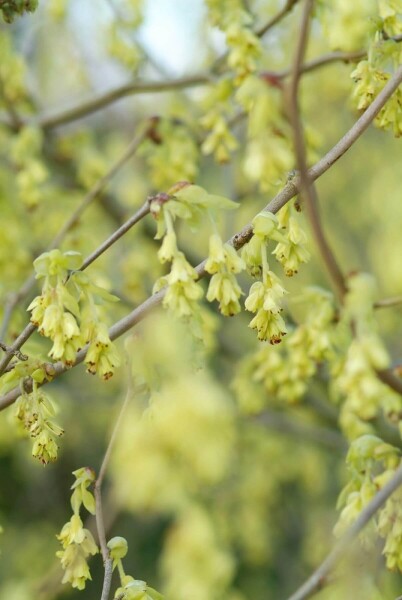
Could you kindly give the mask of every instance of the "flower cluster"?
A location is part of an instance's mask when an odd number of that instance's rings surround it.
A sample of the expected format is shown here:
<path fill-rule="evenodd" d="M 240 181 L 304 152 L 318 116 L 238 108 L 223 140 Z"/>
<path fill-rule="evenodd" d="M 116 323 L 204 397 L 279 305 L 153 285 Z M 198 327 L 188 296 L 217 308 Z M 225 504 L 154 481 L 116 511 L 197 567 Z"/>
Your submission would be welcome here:
<path fill-rule="evenodd" d="M 402 494 L 400 488 L 388 499 L 384 507 L 379 514 L 377 528 L 379 534 L 385 541 L 383 552 L 386 558 L 386 564 L 387 568 L 393 571 L 397 570 L 402 572 Z M 391 478 L 392 474 L 390 471 L 384 479 L 384 483 Z"/>
<path fill-rule="evenodd" d="M 297 273 L 301 264 L 309 262 L 310 254 L 306 248 L 307 238 L 306 234 L 302 228 L 297 217 L 297 210 L 293 204 L 288 203 L 281 210 L 278 215 L 279 225 L 284 235 L 284 239 L 278 243 L 273 252 L 278 261 L 282 264 L 286 276 L 290 277 Z"/>
<path fill-rule="evenodd" d="M 338 508 L 343 508 L 334 530 L 335 535 L 340 536 L 356 519 L 362 510 L 374 496 L 387 482 L 392 476 L 400 462 L 400 451 L 374 435 L 364 435 L 353 441 L 348 452 L 346 462 L 351 478 L 340 494 L 338 501 Z M 388 502 L 379 514 L 377 523 L 373 523 L 371 529 L 360 535 L 366 543 L 372 536 L 376 525 L 381 536 L 387 538 L 386 545 L 384 551 L 391 565 L 395 567 L 397 559 L 394 551 L 402 544 L 402 537 L 400 531 L 400 522 L 393 520 L 401 510 L 395 510 L 393 502 Z"/>
<path fill-rule="evenodd" d="M 37 383 L 34 379 L 33 384 L 33 389 L 31 393 L 23 392 L 16 402 L 14 414 L 17 420 L 34 441 L 32 451 L 32 456 L 39 459 L 44 464 L 57 460 L 58 452 L 58 447 L 56 439 L 63 435 L 64 431 L 59 425 L 52 420 L 56 413 L 55 403 L 50 398 L 42 389 L 37 387 Z"/>
<path fill-rule="evenodd" d="M 269 190 L 279 182 L 284 173 L 292 169 L 294 165 L 294 159 L 291 142 L 291 132 L 283 114 L 281 90 L 278 86 L 269 84 L 262 78 L 255 75 L 249 75 L 243 82 L 236 92 L 236 100 L 246 112 L 248 117 L 247 138 L 248 136 L 243 168 L 246 177 L 257 184 L 263 192 Z"/>
<path fill-rule="evenodd" d="M 43 140 L 43 134 L 39 128 L 28 126 L 20 130 L 14 141 L 11 150 L 11 155 L 18 171 L 16 182 L 20 200 L 29 208 L 33 208 L 38 205 L 43 193 L 42 186 L 48 178 L 48 172 L 43 162 L 40 158 Z"/>
<path fill-rule="evenodd" d="M 0 65 L 0 72 L 1 94 L 0 102 L 13 106 L 17 103 L 22 101 L 26 101 L 27 97 L 27 90 L 24 82 L 26 66 L 21 56 L 13 52 L 11 37 L 6 33 L 2 32 L 0 36 L 0 55 L 2 58 Z M 1 10 L 5 10 L 3 7 Z"/>
<path fill-rule="evenodd" d="M 340 413 L 340 422 L 343 430 L 350 439 L 372 431 L 371 421 L 381 409 L 392 419 L 393 414 L 398 415 L 401 409 L 401 400 L 399 395 L 382 383 L 376 373 L 389 367 L 389 356 L 377 331 L 374 317 L 375 283 L 372 277 L 364 273 L 358 273 L 348 279 L 348 292 L 345 297 L 342 320 L 347 326 L 352 322 L 354 333 L 353 338 L 342 359 L 334 362 L 332 366 L 332 373 L 334 378 L 333 391 L 344 399 Z"/>
<path fill-rule="evenodd" d="M 110 556 L 113 560 L 113 569 L 117 567 L 120 580 L 120 586 L 116 590 L 114 598 L 120 600 L 162 600 L 163 596 L 154 589 L 149 586 L 143 581 L 135 579 L 132 576 L 126 575 L 123 567 L 122 560 L 126 555 L 128 550 L 128 545 L 126 539 L 117 535 L 106 543 L 110 553 Z"/>
<path fill-rule="evenodd" d="M 227 163 L 230 159 L 231 153 L 238 148 L 238 141 L 231 132 L 228 123 L 228 119 L 232 113 L 233 109 L 231 99 L 233 92 L 233 81 L 227 77 L 221 79 L 210 88 L 204 101 L 204 105 L 206 112 L 200 121 L 202 126 L 207 133 L 204 141 L 201 147 L 203 154 L 208 155 L 213 154 L 216 161 L 221 164 Z"/>
<path fill-rule="evenodd" d="M 113 375 L 115 367 L 119 365 L 119 359 L 115 346 L 110 340 L 106 326 L 100 321 L 97 302 L 102 301 L 114 301 L 118 299 L 90 281 L 87 275 L 79 271 L 69 274 L 70 270 L 78 269 L 82 263 L 81 253 L 69 252 L 62 253 L 56 249 L 41 255 L 34 262 L 36 277 L 44 280 L 42 293 L 33 300 L 27 309 L 31 311 L 31 322 L 37 326 L 39 333 L 51 339 L 53 344 L 49 354 L 54 360 L 60 360 L 69 367 L 74 363 L 77 351 L 88 342 L 89 346 L 85 360 L 89 373 L 97 373 L 106 380 Z"/>
<path fill-rule="evenodd" d="M 194 181 L 198 173 L 199 150 L 189 127 L 171 118 L 158 119 L 152 136 L 147 137 L 140 146 L 139 155 L 144 157 L 149 170 L 149 175 L 152 185 L 159 190 L 168 188 L 175 182 L 183 180 Z"/>
<path fill-rule="evenodd" d="M 224 244 L 218 234 L 214 234 L 210 237 L 209 246 L 209 256 L 205 265 L 205 270 L 212 275 L 206 296 L 208 301 L 218 300 L 219 304 L 219 308 L 221 313 L 226 316 L 231 316 L 237 314 L 241 310 L 239 301 L 242 291 L 236 280 L 235 274 L 239 273 L 246 268 L 244 260 L 240 258 L 234 248 L 228 244 Z"/>
<path fill-rule="evenodd" d="M 201 504 L 190 502 L 178 517 L 169 531 L 161 562 L 165 583 L 166 593 L 169 598 L 186 598 L 203 599 L 222 598 L 226 596 L 225 592 L 234 576 L 235 559 L 227 543 L 218 532 L 211 510 L 206 508 Z"/>
<path fill-rule="evenodd" d="M 332 49 L 348 51 L 359 50 L 367 45 L 368 38 L 372 32 L 375 22 L 376 15 L 375 6 L 376 2 L 369 2 L 366 0 L 355 0 L 353 3 L 348 0 L 320 0 L 317 3 L 317 15 L 323 27 L 325 37 Z"/>
<path fill-rule="evenodd" d="M 309 380 L 316 373 L 318 365 L 331 358 L 334 352 L 333 348 L 335 329 L 335 311 L 332 295 L 318 288 L 309 288 L 303 294 L 301 299 L 309 304 L 309 310 L 302 324 L 297 327 L 288 335 L 284 344 L 279 348 L 273 348 L 265 344 L 254 353 L 246 357 L 241 361 L 234 383 L 235 392 L 242 410 L 253 413 L 258 412 L 269 402 L 273 400 L 290 403 L 298 401 L 306 392 Z"/>
<path fill-rule="evenodd" d="M 203 213 L 221 209 L 227 209 L 236 208 L 236 204 L 225 198 L 208 194 L 203 188 L 185 182 L 181 182 L 169 190 L 169 194 L 159 195 L 151 204 L 151 212 L 157 220 L 158 227 L 156 236 L 158 240 L 163 237 L 162 244 L 158 252 L 159 259 L 162 263 L 171 262 L 171 269 L 169 274 L 158 279 L 154 287 L 154 291 L 158 291 L 164 287 L 168 287 L 163 300 L 164 306 L 170 309 L 176 316 L 187 318 L 197 313 L 197 303 L 203 294 L 202 288 L 197 282 L 198 276 L 195 270 L 188 262 L 184 254 L 178 249 L 174 223 L 176 218 L 184 219 L 191 225 L 196 225 Z"/>
<path fill-rule="evenodd" d="M 272 239 L 278 241 L 283 239 L 282 235 L 278 230 L 278 221 L 274 215 L 266 211 L 256 216 L 253 221 L 253 236 L 249 243 L 243 247 L 241 255 L 247 266 L 253 275 L 262 275 L 262 281 L 254 283 L 251 287 L 244 307 L 251 312 L 256 313 L 249 326 L 257 331 L 258 339 L 263 340 L 269 340 L 271 344 L 279 343 L 287 331 L 285 323 L 280 314 L 282 310 L 281 301 L 286 292 L 279 279 L 269 268 L 267 257 L 267 242 Z"/>
<path fill-rule="evenodd" d="M 142 56 L 140 49 L 134 40 L 130 39 L 125 31 L 122 31 L 117 23 L 112 23 L 104 34 L 107 41 L 107 48 L 110 55 L 121 64 L 133 73 L 135 73 L 140 64 Z"/>
<path fill-rule="evenodd" d="M 400 0 L 393 2 L 378 1 L 379 16 L 374 21 L 375 25 L 368 51 L 367 59 L 361 60 L 351 74 L 355 84 L 352 95 L 352 99 L 358 110 L 365 110 L 382 89 L 400 64 L 401 54 L 400 44 L 389 38 L 402 32 L 402 4 Z M 398 88 L 382 108 L 374 121 L 376 126 L 385 130 L 391 129 L 396 137 L 402 136 L 402 91 Z"/>
<path fill-rule="evenodd" d="M 84 527 L 79 513 L 82 505 L 83 505 L 88 512 L 95 515 L 95 500 L 93 494 L 87 489 L 95 481 L 95 473 L 88 467 L 84 467 L 72 472 L 76 479 L 72 487 L 73 491 L 71 498 L 71 505 L 73 510 L 73 514 L 71 518 L 63 527 L 57 538 L 62 544 L 62 550 L 57 551 L 56 556 L 60 558 L 62 566 L 65 572 L 63 578 L 62 583 L 69 582 L 75 588 L 81 590 L 85 588 L 86 580 L 91 580 L 91 577 L 87 561 L 88 557 L 97 553 L 98 549 L 90 531 Z"/>
<path fill-rule="evenodd" d="M 217 0 L 207 0 L 207 4 L 209 11 L 209 16 L 212 24 L 217 26 L 226 34 L 226 40 L 229 50 L 227 58 L 227 64 L 235 73 L 239 82 L 250 73 L 255 71 L 257 67 L 257 61 L 261 54 L 261 43 L 258 37 L 254 33 L 252 29 L 252 18 L 245 8 L 241 0 L 225 0 L 217 2 Z"/>

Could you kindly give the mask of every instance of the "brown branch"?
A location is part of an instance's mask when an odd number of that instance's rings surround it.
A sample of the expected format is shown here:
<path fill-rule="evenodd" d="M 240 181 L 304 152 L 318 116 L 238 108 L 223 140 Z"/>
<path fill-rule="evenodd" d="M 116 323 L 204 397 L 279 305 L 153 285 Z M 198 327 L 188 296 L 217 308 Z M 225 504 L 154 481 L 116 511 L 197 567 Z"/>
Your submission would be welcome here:
<path fill-rule="evenodd" d="M 297 46 L 291 78 L 288 91 L 289 111 L 290 120 L 293 128 L 294 145 L 296 160 L 300 175 L 300 185 L 303 201 L 316 243 L 339 298 L 342 299 L 346 291 L 346 287 L 343 275 L 324 233 L 319 212 L 317 191 L 309 176 L 307 162 L 305 141 L 299 106 L 298 95 L 301 67 L 307 44 L 311 12 L 315 0 L 306 0 L 305 8 L 303 12 L 300 28 L 300 34 Z"/>
<path fill-rule="evenodd" d="M 328 576 L 337 563 L 342 559 L 350 548 L 352 543 L 357 537 L 361 531 L 376 513 L 385 503 L 392 494 L 399 488 L 402 483 L 402 464 L 397 470 L 392 478 L 374 497 L 366 506 L 353 524 L 341 538 L 340 538 L 326 558 L 317 569 L 295 593 L 290 596 L 288 600 L 305 600 L 313 595 L 321 589 L 326 583 Z"/>
<path fill-rule="evenodd" d="M 376 309 L 388 308 L 393 307 L 402 304 L 402 296 L 397 296 L 395 297 L 386 298 L 376 301 L 373 306 Z"/>
<path fill-rule="evenodd" d="M 333 147 L 329 152 L 308 171 L 311 180 L 316 180 L 324 173 L 338 160 L 342 157 L 364 132 L 390 97 L 402 82 L 402 67 L 401 65 L 372 103 L 351 128 Z M 113 341 L 128 331 L 146 316 L 153 308 L 161 303 L 166 292 L 166 287 L 150 297 L 135 309 L 111 327 L 109 333 Z M 300 192 L 300 178 L 296 176 L 282 189 L 264 209 L 269 212 L 275 213 Z M 242 248 L 252 237 L 252 225 L 248 224 L 239 232 L 234 235 L 229 241 L 236 249 Z M 12 404 L 21 394 L 18 386 L 0 398 L 0 411 Z M 60 361 L 53 366 L 56 377 L 65 372 L 67 368 Z M 77 353 L 76 361 L 73 366 L 84 361 L 87 350 L 87 346 Z M 195 268 L 200 278 L 206 274 L 205 269 L 206 259 Z"/>
<path fill-rule="evenodd" d="M 147 200 L 139 210 L 110 236 L 92 253 L 85 259 L 80 269 L 82 271 L 86 269 L 91 264 L 109 248 L 137 223 L 150 212 L 149 200 Z"/>
<path fill-rule="evenodd" d="M 367 57 L 367 50 L 360 50 L 349 52 L 337 51 L 331 52 L 306 62 L 300 67 L 300 73 L 305 74 L 335 62 L 345 62 L 343 63 L 355 62 Z M 265 71 L 261 73 L 261 76 L 265 76 L 280 80 L 289 77 L 292 73 L 292 69 L 285 69 L 280 71 Z M 388 38 L 398 43 L 402 41 L 402 33 L 391 38 Z"/>
<path fill-rule="evenodd" d="M 47 130 L 66 124 L 98 111 L 118 100 L 127 96 L 148 93 L 156 93 L 165 92 L 189 88 L 198 86 L 207 85 L 211 80 L 208 75 L 195 75 L 193 76 L 180 78 L 175 80 L 165 81 L 146 82 L 136 81 L 112 89 L 76 106 L 54 115 L 45 115 L 33 120 L 35 125 Z"/>

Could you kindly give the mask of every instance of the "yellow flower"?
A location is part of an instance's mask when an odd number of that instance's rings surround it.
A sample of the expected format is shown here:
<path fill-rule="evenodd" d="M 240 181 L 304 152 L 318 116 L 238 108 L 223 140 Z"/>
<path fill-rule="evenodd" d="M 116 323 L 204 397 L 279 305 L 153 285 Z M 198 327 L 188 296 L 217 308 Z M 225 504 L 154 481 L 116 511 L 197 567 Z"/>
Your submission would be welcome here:
<path fill-rule="evenodd" d="M 61 559 L 61 564 L 65 572 L 61 583 L 69 582 L 75 588 L 81 590 L 85 588 L 86 580 L 91 580 L 87 559 L 90 555 L 94 555 L 99 551 L 91 534 L 88 529 L 83 529 L 84 537 L 80 543 L 72 543 L 68 545 L 62 550 L 56 552 L 56 556 Z"/>
<path fill-rule="evenodd" d="M 271 344 L 275 344 L 280 343 L 281 339 L 287 332 L 286 326 L 284 321 L 280 314 L 271 312 L 264 309 L 260 309 L 250 323 L 249 327 L 257 330 L 257 335 L 260 340 L 269 340 Z"/>
<path fill-rule="evenodd" d="M 232 316 L 241 311 L 239 301 L 242 291 L 235 277 L 232 273 L 216 273 L 211 279 L 209 285 L 207 295 L 207 300 L 210 301 L 217 300 L 219 303 L 219 308 L 222 314 L 226 316 Z"/>
<path fill-rule="evenodd" d="M 110 339 L 106 325 L 102 323 L 98 323 L 96 327 L 96 332 L 94 337 L 91 341 L 85 358 L 85 363 L 87 367 L 87 372 L 93 374 L 98 373 L 99 376 L 106 380 L 110 378 L 114 374 L 115 368 L 120 365 L 120 359 L 116 347 Z"/>

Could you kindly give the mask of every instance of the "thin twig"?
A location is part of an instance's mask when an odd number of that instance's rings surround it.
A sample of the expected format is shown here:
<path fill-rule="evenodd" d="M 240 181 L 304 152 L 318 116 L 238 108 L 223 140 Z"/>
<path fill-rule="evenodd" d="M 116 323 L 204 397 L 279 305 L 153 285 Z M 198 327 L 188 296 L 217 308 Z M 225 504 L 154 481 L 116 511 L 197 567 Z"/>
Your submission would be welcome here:
<path fill-rule="evenodd" d="M 290 596 L 289 600 L 305 600 L 313 595 L 321 589 L 325 584 L 329 574 L 335 566 L 345 555 L 350 548 L 352 542 L 356 539 L 360 532 L 394 492 L 399 488 L 402 483 L 402 464 L 397 470 L 391 480 L 380 490 L 363 510 L 354 523 L 338 541 L 330 553 L 317 569 L 295 593 Z"/>
<path fill-rule="evenodd" d="M 265 24 L 256 30 L 255 33 L 258 37 L 262 37 L 281 21 L 293 8 L 298 1 L 299 0 L 287 0 L 283 8 L 275 15 Z"/>
<path fill-rule="evenodd" d="M 309 176 L 307 162 L 305 141 L 299 106 L 298 95 L 301 67 L 307 44 L 311 12 L 314 4 L 314 0 L 306 0 L 300 27 L 300 34 L 297 46 L 291 79 L 289 85 L 289 114 L 293 130 L 295 155 L 300 176 L 300 184 L 303 201 L 316 243 L 339 298 L 342 299 L 346 291 L 346 287 L 343 275 L 324 233 L 319 212 L 317 191 Z"/>
<path fill-rule="evenodd" d="M 367 57 L 367 50 L 365 49 L 348 52 L 338 51 L 330 52 L 306 62 L 300 66 L 300 73 L 305 74 L 335 62 L 343 62 L 345 63 L 356 62 Z M 279 71 L 265 71 L 261 73 L 262 77 L 266 76 L 267 77 L 280 80 L 287 78 L 292 74 L 292 68 Z M 397 43 L 402 42 L 402 34 L 400 34 L 389 38 Z"/>
<path fill-rule="evenodd" d="M 50 244 L 47 250 L 58 248 L 60 244 L 64 239 L 66 235 L 76 224 L 79 220 L 82 214 L 87 208 L 100 194 L 113 178 L 136 152 L 149 131 L 149 122 L 140 128 L 139 132 L 137 132 L 123 153 L 113 164 L 104 176 L 99 179 L 87 194 L 79 205 L 57 234 Z"/>
<path fill-rule="evenodd" d="M 135 81 L 112 89 L 76 106 L 54 115 L 45 115 L 33 120 L 35 125 L 47 130 L 66 124 L 98 111 L 103 108 L 124 97 L 137 94 L 166 92 L 194 87 L 206 85 L 212 81 L 208 75 L 194 75 L 196 76 L 185 77 L 173 80 L 148 82 Z"/>
<path fill-rule="evenodd" d="M 386 102 L 402 82 L 402 67 L 401 65 L 372 103 L 351 128 L 331 149 L 328 153 L 313 166 L 308 172 L 311 180 L 316 180 L 344 155 L 347 151 L 359 138 L 369 126 Z M 110 339 L 115 340 L 133 327 L 145 317 L 153 308 L 162 303 L 167 288 L 165 288 L 150 297 L 135 309 L 112 326 L 109 331 Z M 281 190 L 263 210 L 275 213 L 300 192 L 300 179 L 297 175 Z M 249 241 L 253 234 L 252 224 L 247 224 L 243 229 L 231 237 L 229 242 L 235 249 L 239 249 Z M 0 411 L 12 404 L 20 395 L 20 388 L 16 387 L 0 398 Z M 53 365 L 55 378 L 67 370 L 66 366 L 59 362 Z M 84 361 L 87 350 L 87 346 L 78 352 L 73 367 Z M 206 274 L 205 267 L 206 259 L 195 268 L 200 279 Z"/>
<path fill-rule="evenodd" d="M 303 440 L 303 442 L 310 442 L 317 443 L 328 448 L 332 451 L 339 451 L 344 452 L 348 449 L 346 441 L 339 432 L 334 429 L 330 428 L 303 422 L 284 413 L 271 410 L 265 410 L 261 413 L 250 418 L 251 420 L 261 425 L 287 435 L 294 436 Z"/>
<path fill-rule="evenodd" d="M 19 361 L 24 361 L 28 360 L 28 357 L 18 350 L 12 350 L 11 347 L 7 346 L 7 345 L 0 341 L 0 348 L 5 352 L 11 352 L 12 355 L 17 357 Z"/>
<path fill-rule="evenodd" d="M 36 326 L 31 323 L 29 323 L 12 344 L 9 346 L 0 362 L 0 376 L 4 373 L 13 356 L 15 356 L 20 349 L 23 345 L 29 338 L 36 329 Z"/>
<path fill-rule="evenodd" d="M 145 93 L 163 92 L 175 89 L 184 89 L 208 84 L 214 80 L 206 75 L 197 75 L 177 80 L 154 82 L 134 82 L 118 87 L 54 116 L 39 116 L 33 122 L 37 125 L 49 130 L 84 117 L 106 107 L 116 101 L 130 95 Z M 303 64 L 300 70 L 303 74 L 308 73 L 335 62 L 355 62 L 367 56 L 367 50 L 361 50 L 350 52 L 335 51 L 325 54 Z M 291 68 L 278 71 L 264 71 L 259 74 L 277 81 L 291 76 Z M 5 115 L 0 115 L 0 124 L 15 129 L 32 122 L 19 120 L 18 126 L 8 120 Z M 402 42 L 402 34 L 388 38 L 397 42 Z M 222 56 L 216 62 L 211 71 L 224 61 Z M 272 19 L 273 24 L 267 30 L 278 22 L 277 17 L 282 11 Z M 258 35 L 268 24 L 257 31 Z"/>
<path fill-rule="evenodd" d="M 394 297 L 386 298 L 376 301 L 373 306 L 376 309 L 388 308 L 396 306 L 402 303 L 402 296 L 398 296 Z"/>
<path fill-rule="evenodd" d="M 109 462 L 110 458 L 125 411 L 133 394 L 133 386 L 132 377 L 129 364 L 127 364 L 128 372 L 128 382 L 127 391 L 123 403 L 116 421 L 105 453 L 102 462 L 94 487 L 94 491 L 96 503 L 96 513 L 95 513 L 98 536 L 105 569 L 103 586 L 101 600 L 108 600 L 110 594 L 113 566 L 113 562 L 111 558 L 107 544 L 102 504 L 102 485 Z"/>
<path fill-rule="evenodd" d="M 112 579 L 113 569 L 113 562 L 111 558 L 106 558 L 104 565 L 104 569 L 105 571 L 102 591 L 101 600 L 108 600 L 109 598 Z"/>
<path fill-rule="evenodd" d="M 134 215 L 124 223 L 92 253 L 85 259 L 80 269 L 82 271 L 86 269 L 91 264 L 137 223 L 150 212 L 149 202 L 147 200 Z"/>

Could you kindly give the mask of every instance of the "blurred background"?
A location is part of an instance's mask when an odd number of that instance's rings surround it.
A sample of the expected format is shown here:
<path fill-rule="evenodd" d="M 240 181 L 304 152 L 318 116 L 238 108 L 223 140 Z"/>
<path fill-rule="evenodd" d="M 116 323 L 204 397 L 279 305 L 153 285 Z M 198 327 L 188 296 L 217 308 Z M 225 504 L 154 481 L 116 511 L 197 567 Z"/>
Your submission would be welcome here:
<path fill-rule="evenodd" d="M 247 326 L 251 316 L 244 312 L 229 320 L 205 302 L 206 333 L 202 344 L 194 341 L 188 328 L 156 310 L 118 345 L 130 357 L 108 383 L 86 374 L 82 365 L 47 386 L 59 409 L 57 420 L 64 429 L 58 462 L 43 466 L 31 456 L 31 441 L 18 432 L 12 405 L 0 417 L 0 600 L 99 599 L 104 570 L 99 555 L 90 560 L 92 579 L 81 593 L 61 583 L 62 571 L 55 554 L 60 545 L 55 536 L 70 517 L 71 471 L 86 465 L 98 471 L 126 391 L 128 370 L 141 380 L 156 382 L 152 394 L 136 393 L 123 419 L 104 485 L 104 507 L 108 538 L 118 534 L 128 539 L 129 551 L 124 563 L 127 573 L 148 583 L 172 600 L 255 600 L 288 597 L 333 546 L 337 498 L 348 477 L 345 466 L 347 441 L 338 425 L 339 406 L 330 396 L 325 372 L 311 381 L 304 397 L 296 402 L 280 400 L 247 378 L 246 358 L 265 346 Z M 163 81 L 210 74 L 216 59 L 228 50 L 224 33 L 212 25 L 208 11 L 221 3 L 193 0 L 40 0 L 38 10 L 0 27 L 0 81 L 15 86 L 15 102 L 1 101 L 0 142 L 0 205 L 2 228 L 0 244 L 0 292 L 3 309 L 9 293 L 17 291 L 32 271 L 32 260 L 43 250 L 88 191 L 123 152 L 143 121 L 158 116 L 158 141 L 147 140 L 71 230 L 62 245 L 62 250 L 79 250 L 85 257 L 138 208 L 149 194 L 166 190 L 179 180 L 191 180 L 213 193 L 238 201 L 240 207 L 220 220 L 217 227 L 224 238 L 230 237 L 262 209 L 289 178 L 294 164 L 272 173 L 263 186 L 255 172 L 246 119 L 237 118 L 243 107 L 232 93 L 217 92 L 220 74 L 212 74 L 210 83 L 182 89 L 128 95 L 76 120 L 40 130 L 40 123 L 119 86 L 142 81 Z M 368 271 L 376 278 L 378 299 L 401 295 L 402 217 L 399 139 L 372 126 L 317 183 L 325 229 L 344 272 Z M 122 299 L 104 312 L 108 323 L 117 321 L 150 295 L 154 281 L 167 271 L 158 261 L 154 222 L 148 216 L 89 268 L 92 279 Z M 302 76 L 302 106 L 310 138 L 310 161 L 318 160 L 348 130 L 359 115 L 351 100 L 353 63 L 333 62 Z M 317 598 L 389 599 L 401 593 L 402 577 L 385 571 L 380 544 L 363 549 L 357 544 L 340 577 Z M 258 69 L 276 73 L 289 67 L 301 18 L 298 5 L 263 37 Z M 308 285 L 331 287 L 313 242 L 309 240 L 310 262 L 285 284 L 290 293 L 285 312 L 290 323 L 302 323 L 307 310 L 293 299 Z M 205 149 L 205 116 L 218 106 L 236 139 L 227 161 L 220 161 Z M 392 359 L 400 360 L 401 304 L 377 312 L 379 329 Z M 194 266 L 207 255 L 210 226 L 206 219 L 195 234 L 183 224 L 178 227 L 180 246 Z M 366 10 L 376 10 L 374 2 L 356 2 L 355 12 L 332 26 L 345 29 L 345 51 L 364 48 L 365 38 L 353 29 Z M 265 25 L 285 5 L 275 0 L 249 0 L 243 4 L 250 14 L 253 30 Z M 314 20 L 307 58 L 315 58 L 335 49 L 322 21 Z M 13 314 L 7 339 L 12 340 L 27 323 L 27 297 Z M 50 344 L 36 333 L 24 347 L 24 352 L 46 356 Z M 18 152 L 34 158 L 39 168 L 21 180 Z M 19 118 L 27 119 L 38 143 L 23 138 Z M 401 447 L 398 431 L 389 427 L 386 438 Z M 273 104 L 281 110 L 281 91 L 272 86 Z M 276 162 L 275 144 L 263 168 Z M 245 292 L 252 281 L 245 275 L 240 282 Z M 343 2 L 331 2 L 342 16 Z M 94 522 L 89 516 L 87 526 L 95 532 Z M 309 235 L 304 215 L 299 220 Z"/>

